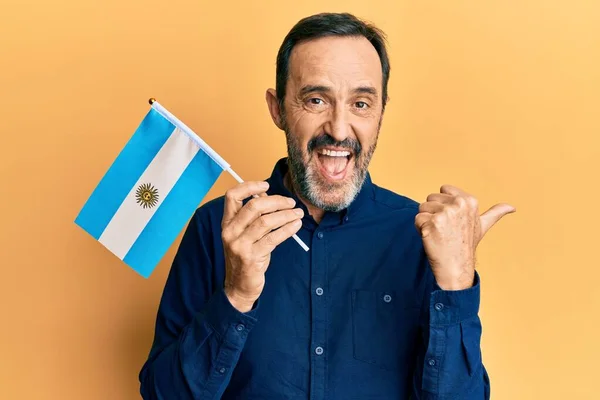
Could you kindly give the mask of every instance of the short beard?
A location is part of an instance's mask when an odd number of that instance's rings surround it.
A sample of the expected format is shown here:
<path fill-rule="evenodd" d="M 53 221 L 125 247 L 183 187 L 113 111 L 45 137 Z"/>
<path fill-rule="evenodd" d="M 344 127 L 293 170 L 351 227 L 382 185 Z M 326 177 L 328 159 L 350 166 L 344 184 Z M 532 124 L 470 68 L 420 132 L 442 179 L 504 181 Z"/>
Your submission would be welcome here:
<path fill-rule="evenodd" d="M 308 162 L 304 162 L 302 149 L 285 122 L 285 118 L 282 118 L 284 131 L 286 136 L 288 155 L 288 165 L 292 186 L 297 195 L 306 200 L 316 207 L 325 211 L 338 212 L 348 207 L 354 200 L 360 191 L 367 175 L 369 163 L 376 148 L 379 132 L 379 126 L 374 143 L 364 152 L 358 142 L 348 139 L 337 143 L 331 136 L 327 135 L 311 139 L 307 146 Z M 314 154 L 315 143 L 320 143 L 353 149 L 354 157 L 349 162 L 355 163 L 350 182 L 340 185 L 324 181 L 320 177 L 318 172 L 307 166 Z M 337 201 L 326 201 L 326 194 L 334 192 L 344 187 L 345 191 Z"/>

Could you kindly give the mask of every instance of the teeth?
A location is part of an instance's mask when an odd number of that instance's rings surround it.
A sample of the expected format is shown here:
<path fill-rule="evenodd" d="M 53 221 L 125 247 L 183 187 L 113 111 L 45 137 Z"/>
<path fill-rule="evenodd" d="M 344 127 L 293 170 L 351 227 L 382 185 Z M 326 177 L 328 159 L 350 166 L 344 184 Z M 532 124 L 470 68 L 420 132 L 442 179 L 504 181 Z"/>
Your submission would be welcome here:
<path fill-rule="evenodd" d="M 350 152 L 348 151 L 334 151 L 326 149 L 321 149 L 319 152 L 320 154 L 333 157 L 346 157 L 350 155 Z"/>

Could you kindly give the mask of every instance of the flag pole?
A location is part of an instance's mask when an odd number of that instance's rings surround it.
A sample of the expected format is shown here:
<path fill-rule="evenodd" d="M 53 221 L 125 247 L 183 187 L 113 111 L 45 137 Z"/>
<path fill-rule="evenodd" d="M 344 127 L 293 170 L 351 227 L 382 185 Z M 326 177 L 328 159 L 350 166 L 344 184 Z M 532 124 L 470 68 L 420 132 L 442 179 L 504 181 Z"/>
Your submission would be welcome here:
<path fill-rule="evenodd" d="M 160 113 L 164 117 L 180 129 L 199 145 L 201 149 L 205 151 L 209 156 L 235 179 L 239 184 L 244 182 L 240 176 L 234 171 L 228 163 L 205 142 L 186 125 L 157 102 L 155 98 L 150 98 L 149 103 L 153 109 Z M 309 251 L 309 247 L 294 233 L 293 238 L 301 247 L 305 251 Z M 258 197 L 255 194 L 254 197 Z"/>

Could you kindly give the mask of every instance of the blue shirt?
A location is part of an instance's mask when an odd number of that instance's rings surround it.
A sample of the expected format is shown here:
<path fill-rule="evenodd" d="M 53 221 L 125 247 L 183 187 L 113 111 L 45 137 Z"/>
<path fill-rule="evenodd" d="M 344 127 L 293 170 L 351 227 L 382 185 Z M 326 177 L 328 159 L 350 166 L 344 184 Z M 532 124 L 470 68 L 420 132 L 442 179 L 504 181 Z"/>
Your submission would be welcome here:
<path fill-rule="evenodd" d="M 242 314 L 230 304 L 223 291 L 225 268 L 221 232 L 224 198 L 220 197 L 198 208 L 187 227 L 173 262 L 158 309 L 154 340 L 149 356 L 140 373 L 141 393 L 144 399 L 313 399 L 445 399 L 478 400 L 489 399 L 489 377 L 482 363 L 480 345 L 481 325 L 478 313 L 480 298 L 480 281 L 477 273 L 472 289 L 445 292 L 436 284 L 425 254 L 421 237 L 414 224 L 419 203 L 375 185 L 369 175 L 357 197 L 345 211 L 326 213 L 318 225 L 300 201 L 282 184 L 288 166 L 285 157 L 277 163 L 270 178 L 269 193 L 293 197 L 306 213 L 298 236 L 311 248 L 306 253 L 291 237 L 273 251 L 264 289 L 252 311 Z"/>

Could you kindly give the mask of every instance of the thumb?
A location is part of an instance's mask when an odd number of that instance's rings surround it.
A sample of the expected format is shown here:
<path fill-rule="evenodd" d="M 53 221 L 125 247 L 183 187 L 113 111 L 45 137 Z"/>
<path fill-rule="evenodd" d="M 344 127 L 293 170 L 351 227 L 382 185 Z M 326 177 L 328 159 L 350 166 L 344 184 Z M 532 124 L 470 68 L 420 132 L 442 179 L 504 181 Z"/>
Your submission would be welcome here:
<path fill-rule="evenodd" d="M 480 216 L 481 230 L 481 237 L 483 237 L 491 227 L 495 224 L 503 217 L 508 214 L 516 212 L 516 208 L 510 205 L 505 203 L 501 203 L 493 206 Z"/>

